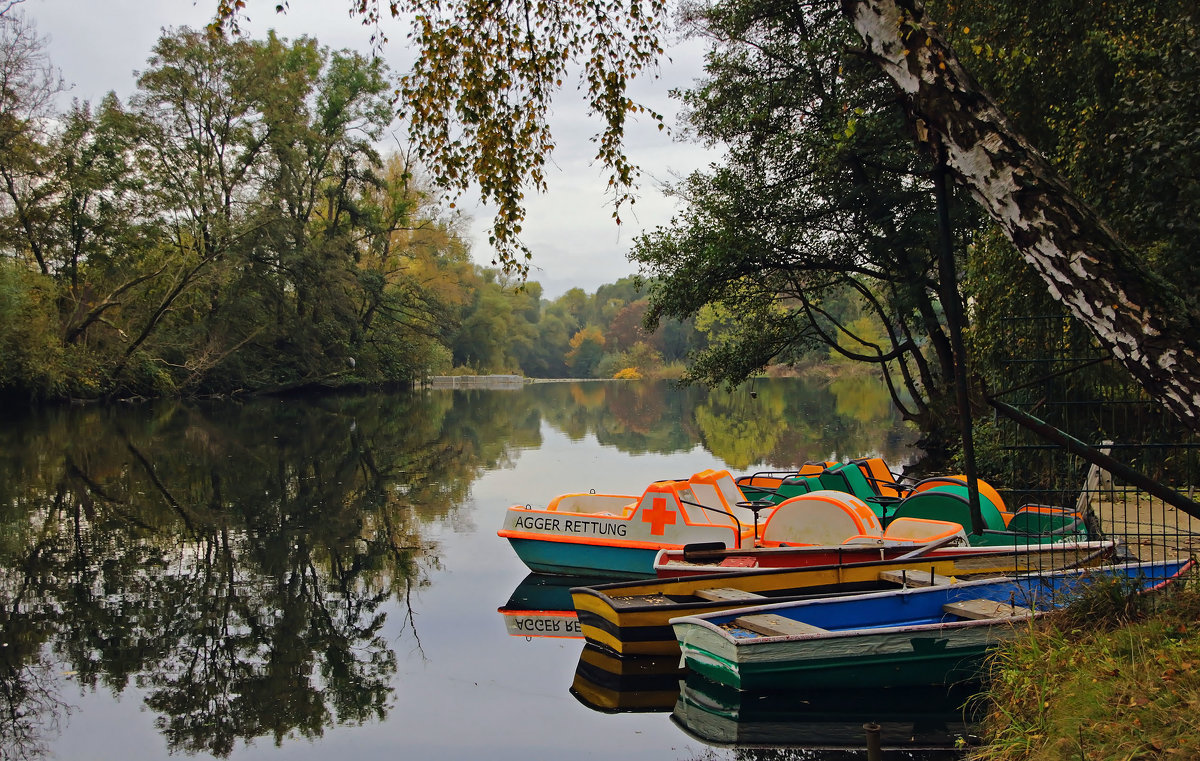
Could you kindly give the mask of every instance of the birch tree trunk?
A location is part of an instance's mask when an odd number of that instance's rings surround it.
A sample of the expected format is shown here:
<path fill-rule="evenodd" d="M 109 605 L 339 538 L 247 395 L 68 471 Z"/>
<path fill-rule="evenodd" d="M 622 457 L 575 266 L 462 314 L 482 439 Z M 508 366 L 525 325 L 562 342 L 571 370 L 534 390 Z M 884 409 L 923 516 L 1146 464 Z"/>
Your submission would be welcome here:
<path fill-rule="evenodd" d="M 1022 255 L 1043 278 L 1052 295 L 1084 323 L 1155 399 L 1195 430 L 1200 430 L 1200 321 L 1192 299 L 1146 267 L 1099 216 L 1073 192 L 1046 160 L 1018 134 L 998 107 L 961 66 L 953 52 L 925 19 L 921 0 L 842 0 L 843 10 L 865 42 L 867 52 L 900 89 L 919 139 L 943 146 L 950 170 L 1001 226 Z"/>

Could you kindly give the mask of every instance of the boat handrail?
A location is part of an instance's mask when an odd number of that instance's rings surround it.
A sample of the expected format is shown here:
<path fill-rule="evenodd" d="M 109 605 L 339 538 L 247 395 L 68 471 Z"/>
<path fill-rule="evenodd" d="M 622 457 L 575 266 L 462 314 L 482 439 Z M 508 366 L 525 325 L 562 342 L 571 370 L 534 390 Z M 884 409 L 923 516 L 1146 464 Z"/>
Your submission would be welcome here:
<path fill-rule="evenodd" d="M 746 528 L 736 516 L 728 510 L 680 498 L 679 501 L 683 504 L 698 507 L 705 510 L 719 513 L 732 519 L 738 525 L 739 535 Z"/>

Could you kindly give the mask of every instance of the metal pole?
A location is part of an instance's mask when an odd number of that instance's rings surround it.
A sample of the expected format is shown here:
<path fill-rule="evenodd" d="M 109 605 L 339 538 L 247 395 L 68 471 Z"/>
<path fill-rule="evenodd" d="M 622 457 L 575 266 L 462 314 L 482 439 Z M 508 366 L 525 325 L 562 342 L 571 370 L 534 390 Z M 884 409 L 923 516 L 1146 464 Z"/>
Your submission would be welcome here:
<path fill-rule="evenodd" d="M 880 733 L 881 729 L 879 724 L 871 722 L 863 725 L 866 736 L 867 761 L 883 761 L 883 757 L 881 739 Z"/>
<path fill-rule="evenodd" d="M 1113 475 L 1138 487 L 1196 518 L 1200 518 L 1200 505 L 1174 490 L 1120 462 L 1049 424 L 1033 416 L 996 399 L 990 397 L 989 402 L 996 410 L 1045 439 L 1057 444 L 1072 453 L 1099 466 Z"/>
<path fill-rule="evenodd" d="M 935 156 L 933 179 L 937 209 L 940 295 L 947 323 L 954 363 L 954 378 L 962 444 L 965 477 L 967 481 L 969 505 L 972 523 L 971 533 L 982 534 L 986 526 L 982 518 L 974 453 L 972 418 L 970 404 L 966 353 L 962 335 L 964 320 L 961 299 L 958 289 L 951 234 L 949 208 L 948 172 L 944 147 L 935 140 L 932 144 Z"/>

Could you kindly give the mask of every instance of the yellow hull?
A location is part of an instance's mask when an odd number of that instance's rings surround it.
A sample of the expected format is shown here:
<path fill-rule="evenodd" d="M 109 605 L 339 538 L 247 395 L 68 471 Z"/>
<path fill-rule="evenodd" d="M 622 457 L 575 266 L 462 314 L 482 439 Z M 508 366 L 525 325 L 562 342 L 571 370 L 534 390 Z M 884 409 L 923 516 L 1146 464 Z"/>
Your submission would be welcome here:
<path fill-rule="evenodd" d="M 826 594 L 845 594 L 933 584 L 951 584 L 962 578 L 1016 573 L 1032 566 L 1042 570 L 1084 563 L 1099 564 L 1111 555 L 1111 545 L 1108 552 L 1094 552 L 1081 558 L 1076 552 L 1032 549 L 1027 552 L 972 554 L 968 551 L 958 556 L 884 561 L 638 581 L 573 588 L 571 594 L 583 635 L 588 642 L 623 655 L 668 655 L 680 652 L 668 619 L 772 602 L 779 602 Z"/>

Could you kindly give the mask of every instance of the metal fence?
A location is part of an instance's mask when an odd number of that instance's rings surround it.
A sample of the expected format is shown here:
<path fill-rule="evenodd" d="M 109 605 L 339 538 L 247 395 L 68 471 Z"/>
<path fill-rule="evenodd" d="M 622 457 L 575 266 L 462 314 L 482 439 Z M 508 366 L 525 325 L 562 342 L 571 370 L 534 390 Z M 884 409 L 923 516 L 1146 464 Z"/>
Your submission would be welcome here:
<path fill-rule="evenodd" d="M 1069 317 L 1024 317 L 1009 321 L 1009 345 L 1022 348 L 1005 362 L 1004 376 L 1009 388 L 995 390 L 991 395 L 1061 431 L 1188 500 L 1193 500 L 1200 475 L 1200 439 L 1155 402 Z M 1120 539 L 1129 554 L 1144 560 L 1192 554 L 1200 545 L 1200 506 L 1175 499 L 1177 506 L 1147 492 L 1146 484 L 1116 475 L 1000 414 L 981 424 L 985 432 L 977 459 L 1011 506 L 1033 503 L 1075 507 L 1088 515 L 1107 536 Z"/>

